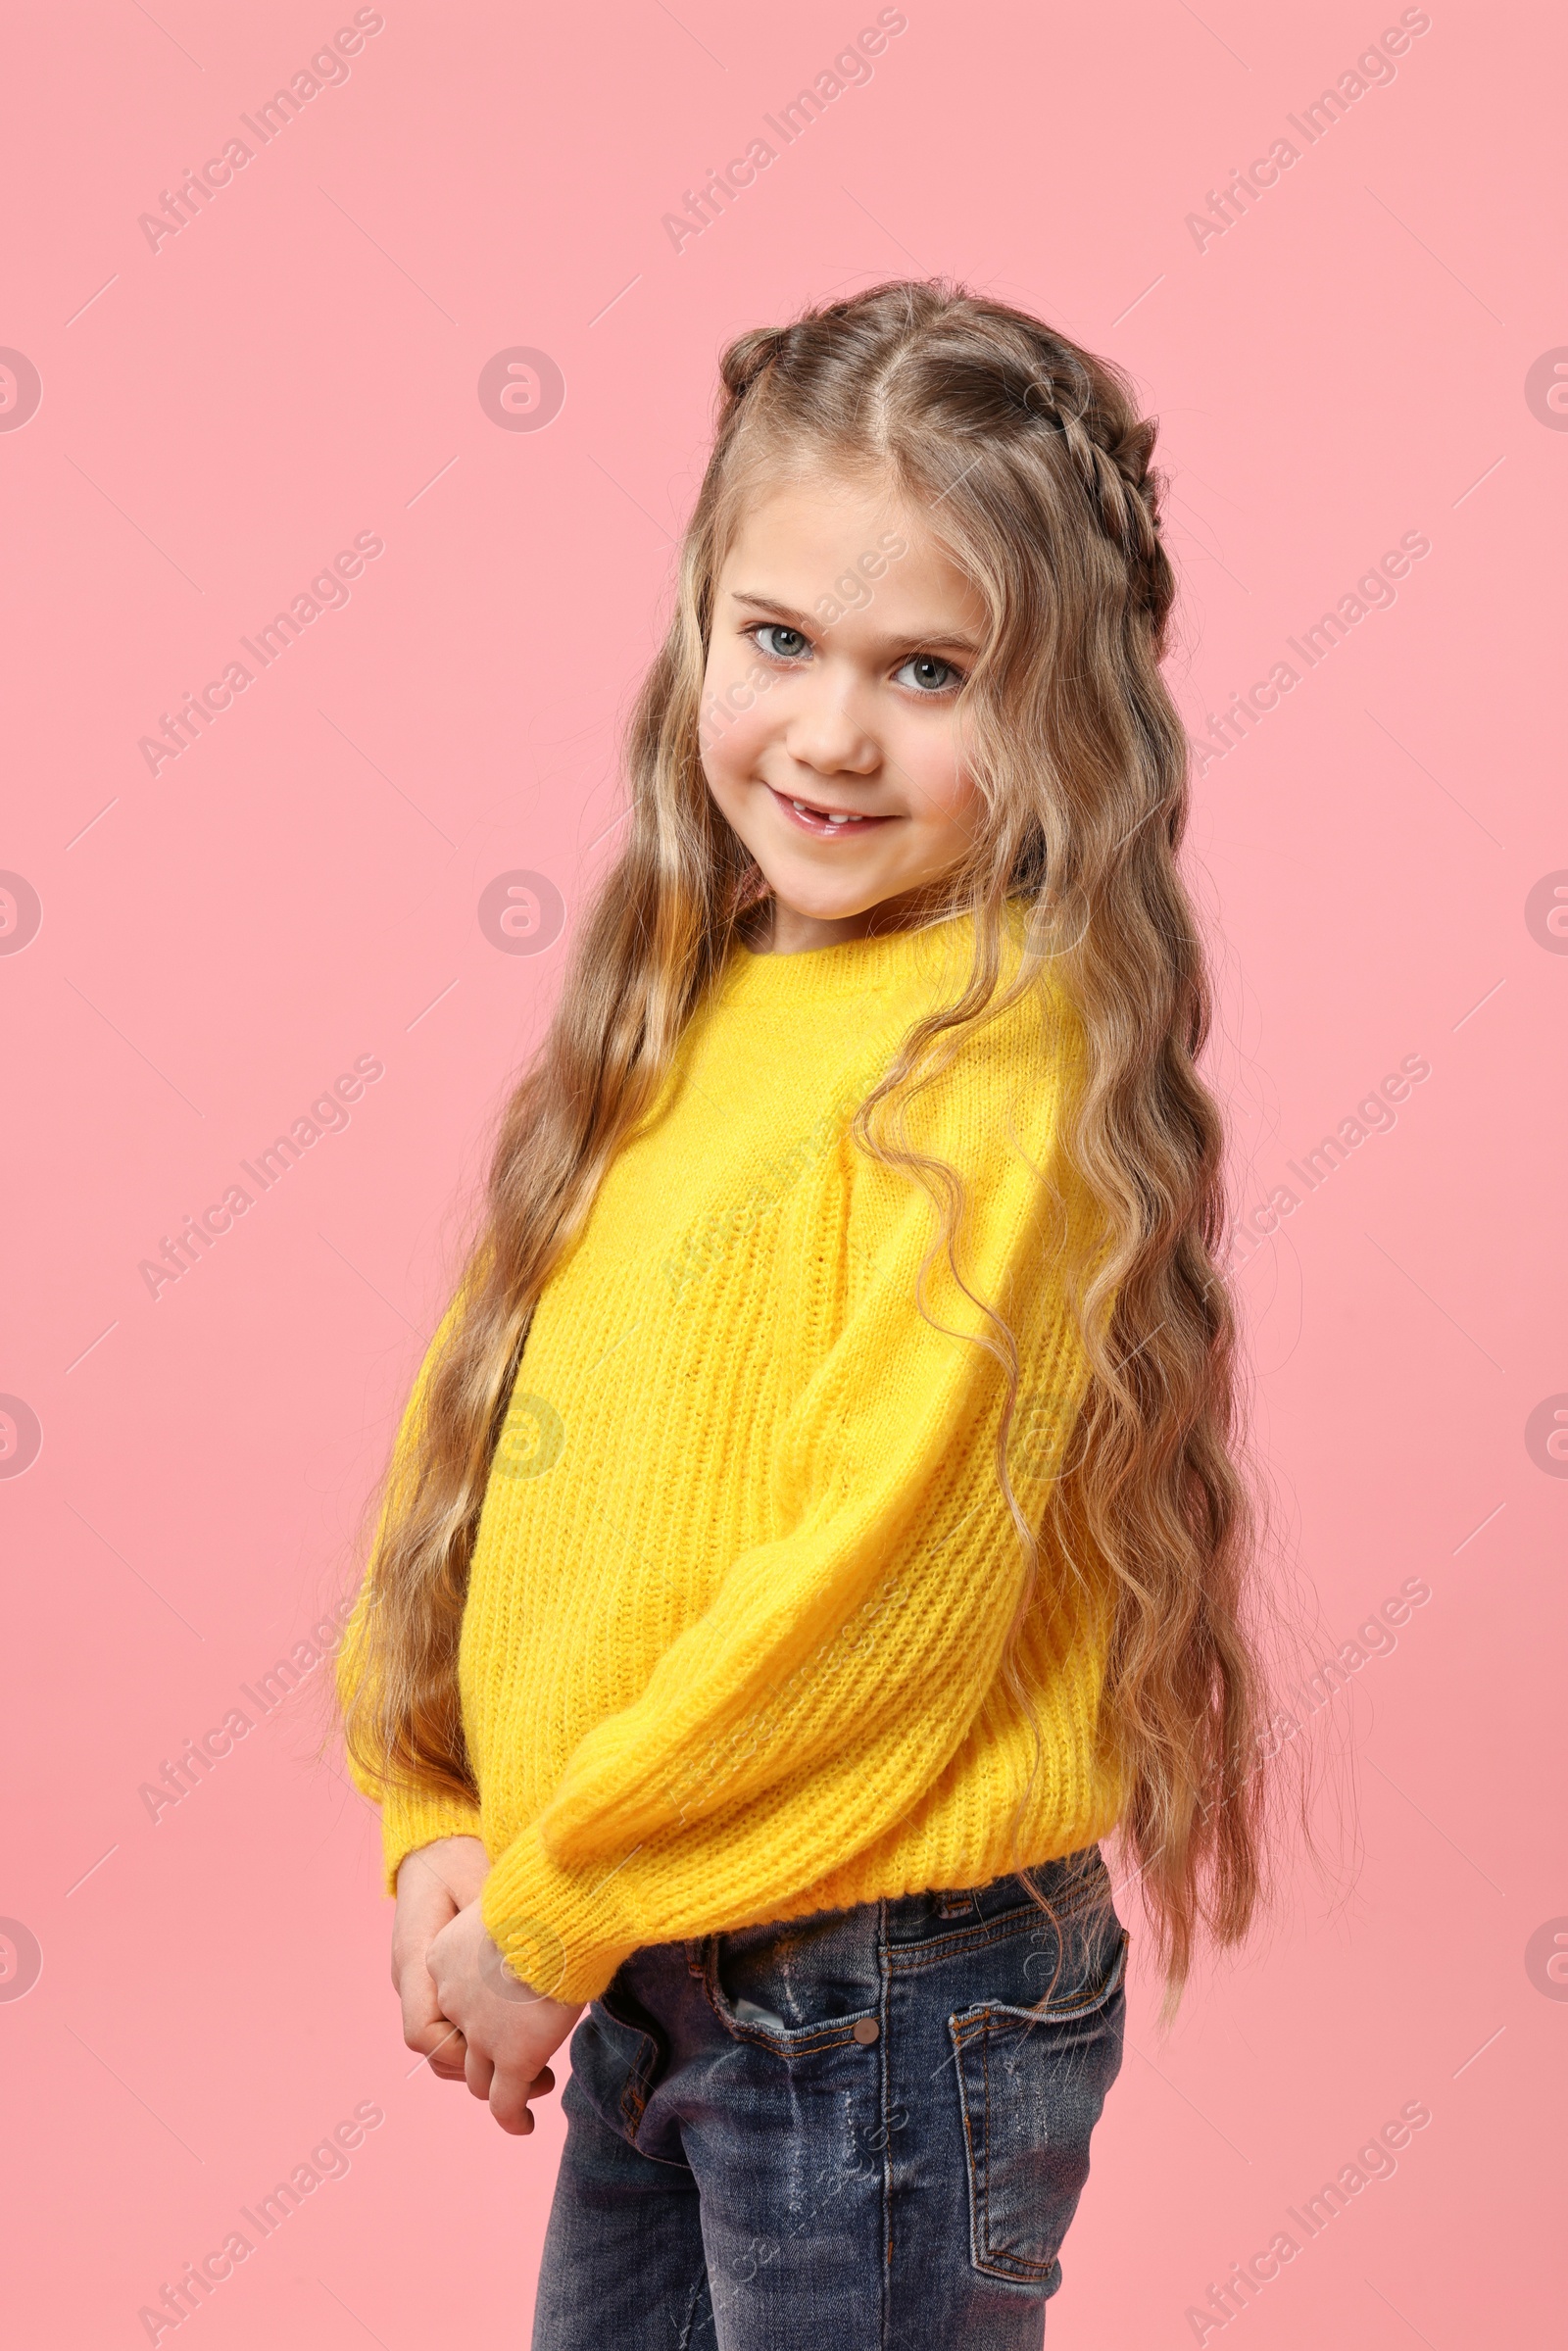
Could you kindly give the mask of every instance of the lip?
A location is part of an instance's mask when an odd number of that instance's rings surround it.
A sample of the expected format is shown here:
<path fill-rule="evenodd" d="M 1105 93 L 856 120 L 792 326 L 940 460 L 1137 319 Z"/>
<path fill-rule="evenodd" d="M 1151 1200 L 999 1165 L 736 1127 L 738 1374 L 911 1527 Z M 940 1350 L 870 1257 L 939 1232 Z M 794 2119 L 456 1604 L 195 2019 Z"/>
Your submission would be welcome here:
<path fill-rule="evenodd" d="M 837 824 L 811 813 L 804 813 L 795 807 L 792 799 L 769 785 L 768 789 L 786 822 L 796 829 L 821 840 L 836 840 L 865 833 L 893 820 L 891 816 L 863 815 L 859 822 Z"/>

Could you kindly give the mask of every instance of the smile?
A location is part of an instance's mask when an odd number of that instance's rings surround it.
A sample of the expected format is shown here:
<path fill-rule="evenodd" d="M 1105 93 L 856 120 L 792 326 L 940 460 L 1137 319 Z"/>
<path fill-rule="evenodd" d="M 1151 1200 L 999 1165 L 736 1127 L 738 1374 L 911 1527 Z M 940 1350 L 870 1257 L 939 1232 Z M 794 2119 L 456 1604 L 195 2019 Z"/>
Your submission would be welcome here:
<path fill-rule="evenodd" d="M 771 786 L 766 786 L 787 822 L 819 838 L 831 838 L 867 831 L 893 819 L 887 816 L 858 814 L 853 811 L 820 807 L 784 795 Z"/>

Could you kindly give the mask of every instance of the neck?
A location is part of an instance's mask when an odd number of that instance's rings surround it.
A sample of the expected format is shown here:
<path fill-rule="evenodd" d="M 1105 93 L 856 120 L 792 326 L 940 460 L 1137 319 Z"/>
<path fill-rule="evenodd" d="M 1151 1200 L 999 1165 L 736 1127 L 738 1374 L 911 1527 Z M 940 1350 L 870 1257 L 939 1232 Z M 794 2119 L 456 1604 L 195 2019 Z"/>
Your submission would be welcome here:
<path fill-rule="evenodd" d="M 855 914 L 839 918 L 818 917 L 793 907 L 774 894 L 760 920 L 755 953 L 788 955 L 808 952 L 907 928 L 915 918 L 915 893 L 907 893 L 874 905 Z"/>

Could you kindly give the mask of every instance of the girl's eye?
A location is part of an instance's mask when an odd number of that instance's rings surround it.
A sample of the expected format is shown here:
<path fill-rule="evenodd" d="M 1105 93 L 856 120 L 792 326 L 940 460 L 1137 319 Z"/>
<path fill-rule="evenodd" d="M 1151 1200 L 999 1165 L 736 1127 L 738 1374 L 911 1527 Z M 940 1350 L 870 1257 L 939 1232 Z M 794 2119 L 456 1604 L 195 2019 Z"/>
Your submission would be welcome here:
<path fill-rule="evenodd" d="M 952 664 L 936 657 L 916 656 L 906 662 L 896 674 L 899 681 L 911 684 L 918 693 L 932 694 L 945 692 L 961 682 L 961 675 Z"/>
<path fill-rule="evenodd" d="M 795 661 L 808 649 L 808 640 L 802 631 L 782 624 L 760 624 L 749 632 L 764 654 L 778 660 Z"/>

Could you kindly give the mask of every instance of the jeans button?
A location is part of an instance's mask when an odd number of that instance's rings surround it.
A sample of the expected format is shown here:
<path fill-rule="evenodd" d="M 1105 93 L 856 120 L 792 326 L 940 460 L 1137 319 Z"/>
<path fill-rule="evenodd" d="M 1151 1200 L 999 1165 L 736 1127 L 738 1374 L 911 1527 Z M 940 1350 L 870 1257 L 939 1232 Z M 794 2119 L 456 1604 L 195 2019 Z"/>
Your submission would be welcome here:
<path fill-rule="evenodd" d="M 852 2029 L 853 2037 L 856 2042 L 862 2045 L 870 2045 L 878 2040 L 880 2029 L 875 2019 L 864 2018 L 857 2021 Z"/>

